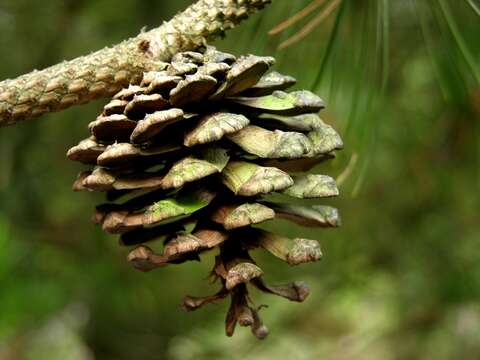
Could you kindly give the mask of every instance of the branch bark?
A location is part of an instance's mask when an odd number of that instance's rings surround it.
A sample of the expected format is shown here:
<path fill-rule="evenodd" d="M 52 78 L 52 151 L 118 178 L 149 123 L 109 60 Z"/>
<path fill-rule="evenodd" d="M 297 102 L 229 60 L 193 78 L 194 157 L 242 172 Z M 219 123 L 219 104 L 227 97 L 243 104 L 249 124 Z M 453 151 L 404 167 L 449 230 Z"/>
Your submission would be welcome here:
<path fill-rule="evenodd" d="M 150 31 L 142 33 L 113 47 L 104 49 L 83 57 L 55 65 L 41 71 L 35 71 L 17 78 L 0 82 L 0 126 L 13 125 L 20 121 L 36 117 L 48 112 L 58 111 L 78 104 L 82 104 L 101 97 L 111 96 L 130 83 L 138 82 L 144 72 L 162 68 L 166 62 L 177 52 L 195 49 L 232 28 L 252 14 L 271 2 L 271 0 L 199 0 L 184 11 L 176 15 L 173 19 Z"/>

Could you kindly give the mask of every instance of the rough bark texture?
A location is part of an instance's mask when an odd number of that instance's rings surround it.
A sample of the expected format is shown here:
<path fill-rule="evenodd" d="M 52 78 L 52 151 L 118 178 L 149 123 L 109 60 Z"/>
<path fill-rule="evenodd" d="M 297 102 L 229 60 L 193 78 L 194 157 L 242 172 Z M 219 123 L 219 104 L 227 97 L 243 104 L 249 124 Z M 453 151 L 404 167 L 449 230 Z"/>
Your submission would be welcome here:
<path fill-rule="evenodd" d="M 272 1 L 270 0 L 200 0 L 168 22 L 153 30 L 142 33 L 136 37 L 125 41 L 111 48 L 106 48 L 95 53 L 53 66 L 41 71 L 35 71 L 12 80 L 0 81 L 0 126 L 12 125 L 22 120 L 32 118 L 48 112 L 58 111 L 77 104 L 82 104 L 97 98 L 111 96 L 129 83 L 134 83 L 140 80 L 144 72 L 163 68 L 163 61 L 167 61 L 177 52 L 195 49 L 215 37 L 223 34 L 225 30 L 231 29 L 242 20 Z"/>

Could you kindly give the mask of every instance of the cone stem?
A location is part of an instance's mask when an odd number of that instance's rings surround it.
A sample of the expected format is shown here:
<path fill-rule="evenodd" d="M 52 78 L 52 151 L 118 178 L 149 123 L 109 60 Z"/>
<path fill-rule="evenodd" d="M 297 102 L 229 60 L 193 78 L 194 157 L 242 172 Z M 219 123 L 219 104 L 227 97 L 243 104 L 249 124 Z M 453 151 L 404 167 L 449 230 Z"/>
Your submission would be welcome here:
<path fill-rule="evenodd" d="M 0 126 L 13 125 L 20 121 L 36 117 L 48 112 L 59 111 L 74 105 L 82 104 L 101 97 L 111 96 L 127 84 L 139 82 L 144 72 L 161 68 L 163 61 L 167 61 L 177 52 L 195 49 L 237 25 L 244 19 L 271 2 L 271 0 L 199 0 L 184 11 L 176 15 L 173 19 L 150 31 L 142 33 L 113 47 L 104 49 L 83 57 L 61 63 L 40 71 L 35 71 L 12 80 L 0 81 Z"/>

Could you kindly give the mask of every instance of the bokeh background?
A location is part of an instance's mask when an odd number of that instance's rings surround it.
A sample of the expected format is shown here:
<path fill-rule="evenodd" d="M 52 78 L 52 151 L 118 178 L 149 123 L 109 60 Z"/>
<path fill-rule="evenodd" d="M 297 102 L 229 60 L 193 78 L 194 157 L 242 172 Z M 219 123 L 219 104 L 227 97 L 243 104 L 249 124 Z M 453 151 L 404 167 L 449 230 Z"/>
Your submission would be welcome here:
<path fill-rule="evenodd" d="M 0 359 L 185 359 L 356 359 L 480 359 L 480 179 L 480 14 L 477 0 L 329 0 L 276 0 L 268 9 L 248 20 L 214 45 L 238 55 L 252 53 L 277 56 L 276 70 L 296 76 L 299 88 L 313 89 L 328 102 L 322 117 L 340 131 L 347 146 L 334 162 L 314 170 L 341 178 L 341 197 L 327 202 L 340 208 L 344 224 L 339 230 L 306 230 L 278 221 L 266 225 L 285 235 L 299 234 L 320 240 L 326 257 L 319 263 L 292 268 L 265 254 L 253 254 L 261 262 L 270 283 L 303 279 L 311 285 L 312 293 L 303 305 L 255 293 L 255 300 L 269 304 L 262 314 L 272 333 L 264 342 L 255 340 L 247 329 L 239 328 L 233 338 L 224 337 L 223 320 L 227 303 L 208 306 L 194 313 L 184 313 L 178 305 L 184 294 L 201 295 L 213 291 L 206 279 L 214 254 L 203 255 L 202 262 L 169 267 L 146 274 L 134 271 L 125 260 L 127 250 L 88 222 L 99 194 L 72 193 L 71 183 L 82 168 L 66 159 L 65 152 L 87 134 L 86 127 L 106 101 L 97 102 L 0 130 Z M 153 28 L 187 6 L 192 1 L 130 0 L 1 0 L 0 5 L 0 78 L 12 77 L 96 50 L 136 34 L 143 27 Z M 267 32 L 305 7 L 315 4 L 297 23 L 272 37 Z"/>

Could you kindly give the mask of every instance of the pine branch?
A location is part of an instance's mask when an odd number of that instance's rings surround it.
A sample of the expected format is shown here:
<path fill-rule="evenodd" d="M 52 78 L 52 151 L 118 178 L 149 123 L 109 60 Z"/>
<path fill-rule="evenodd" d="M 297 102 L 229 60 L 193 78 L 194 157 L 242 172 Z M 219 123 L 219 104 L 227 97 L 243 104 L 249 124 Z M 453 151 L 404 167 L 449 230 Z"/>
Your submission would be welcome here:
<path fill-rule="evenodd" d="M 82 104 L 101 97 L 111 96 L 129 83 L 139 82 L 144 71 L 160 69 L 164 66 L 163 62 L 168 60 L 177 52 L 195 49 L 232 28 L 250 15 L 271 2 L 271 0 L 200 0 L 159 27 L 148 32 L 142 33 L 111 48 L 106 48 L 86 56 L 55 65 L 42 71 L 35 71 L 12 80 L 0 81 L 0 126 L 13 125 L 20 121 L 36 117 L 48 112 L 58 111 L 78 104 Z"/>

